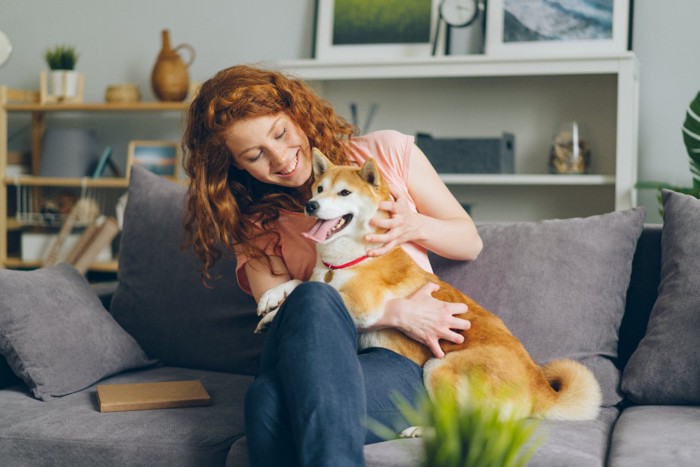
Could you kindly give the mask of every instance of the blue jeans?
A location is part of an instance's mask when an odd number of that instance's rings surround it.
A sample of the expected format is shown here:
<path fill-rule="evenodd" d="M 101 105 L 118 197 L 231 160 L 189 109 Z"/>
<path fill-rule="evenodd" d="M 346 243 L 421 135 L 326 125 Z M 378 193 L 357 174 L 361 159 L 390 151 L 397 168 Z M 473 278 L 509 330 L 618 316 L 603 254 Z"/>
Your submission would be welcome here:
<path fill-rule="evenodd" d="M 251 466 L 364 466 L 363 444 L 382 441 L 365 427 L 367 416 L 399 431 L 408 426 L 393 404 L 392 395 L 396 393 L 413 402 L 424 393 L 421 368 L 410 360 L 387 349 L 375 348 L 358 353 L 357 332 L 349 314 L 336 290 L 323 283 L 311 282 L 302 284 L 288 297 L 271 324 L 261 358 L 259 375 L 246 393 L 245 408 L 246 433 Z"/>

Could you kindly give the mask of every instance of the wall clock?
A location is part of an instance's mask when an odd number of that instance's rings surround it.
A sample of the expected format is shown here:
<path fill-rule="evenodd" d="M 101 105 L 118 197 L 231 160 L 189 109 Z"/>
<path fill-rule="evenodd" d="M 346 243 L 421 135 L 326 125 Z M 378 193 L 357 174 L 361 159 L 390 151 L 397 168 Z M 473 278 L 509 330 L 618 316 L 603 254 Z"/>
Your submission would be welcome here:
<path fill-rule="evenodd" d="M 445 35 L 449 43 L 450 28 L 465 28 L 472 25 L 480 17 L 480 13 L 484 10 L 484 4 L 483 0 L 441 0 L 438 7 L 438 19 L 433 46 L 432 55 L 436 54 L 441 29 L 444 23 L 446 30 Z M 446 50 L 450 46 L 446 44 Z"/>
<path fill-rule="evenodd" d="M 0 66 L 2 66 L 9 58 L 12 50 L 12 46 L 8 37 L 3 31 L 0 31 Z"/>

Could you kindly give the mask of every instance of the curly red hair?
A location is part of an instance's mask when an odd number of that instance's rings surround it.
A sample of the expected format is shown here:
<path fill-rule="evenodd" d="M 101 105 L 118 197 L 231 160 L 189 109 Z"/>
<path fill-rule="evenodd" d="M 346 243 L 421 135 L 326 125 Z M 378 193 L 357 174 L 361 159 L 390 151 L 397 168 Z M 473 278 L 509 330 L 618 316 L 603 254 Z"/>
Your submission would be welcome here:
<path fill-rule="evenodd" d="M 335 113 L 330 104 L 321 98 L 304 82 L 279 72 L 240 65 L 222 70 L 203 84 L 189 107 L 183 140 L 184 168 L 189 178 L 189 185 L 185 221 L 187 236 L 185 247 L 192 248 L 202 261 L 202 278 L 205 283 L 212 278 L 210 270 L 225 253 L 232 253 L 237 249 L 247 255 L 257 258 L 267 258 L 263 250 L 252 242 L 262 236 L 270 236 L 268 241 L 279 242 L 279 234 L 264 228 L 278 218 L 280 209 L 302 212 L 304 203 L 309 199 L 311 180 L 297 190 L 263 183 L 233 165 L 233 158 L 224 141 L 224 133 L 237 121 L 253 117 L 266 116 L 283 112 L 289 116 L 307 136 L 311 147 L 317 147 L 335 164 L 347 164 L 348 160 L 342 142 L 356 133 L 356 128 Z"/>

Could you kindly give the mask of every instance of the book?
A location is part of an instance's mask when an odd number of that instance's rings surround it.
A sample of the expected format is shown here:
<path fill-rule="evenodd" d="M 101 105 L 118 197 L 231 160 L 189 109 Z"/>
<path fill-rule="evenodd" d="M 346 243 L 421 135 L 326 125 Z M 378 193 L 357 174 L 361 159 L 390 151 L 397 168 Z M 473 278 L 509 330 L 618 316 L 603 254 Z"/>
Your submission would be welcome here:
<path fill-rule="evenodd" d="M 111 147 L 107 147 L 102 154 L 97 164 L 93 173 L 92 178 L 96 179 L 102 177 L 107 166 L 109 160 L 110 162 L 113 151 Z"/>
<path fill-rule="evenodd" d="M 212 400 L 200 380 L 141 383 L 97 385 L 97 399 L 100 412 L 112 412 L 175 408 L 208 405 Z"/>

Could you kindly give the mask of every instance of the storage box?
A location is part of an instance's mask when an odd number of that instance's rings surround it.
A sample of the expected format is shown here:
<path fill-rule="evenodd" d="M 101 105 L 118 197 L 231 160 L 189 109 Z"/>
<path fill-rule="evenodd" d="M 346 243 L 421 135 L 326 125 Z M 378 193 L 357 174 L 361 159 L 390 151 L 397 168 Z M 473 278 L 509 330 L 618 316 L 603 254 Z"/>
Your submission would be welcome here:
<path fill-rule="evenodd" d="M 58 234 L 44 233 L 23 232 L 21 236 L 21 257 L 22 261 L 42 261 L 48 253 Z M 74 233 L 67 236 L 58 256 L 59 261 L 64 260 L 68 254 L 75 245 L 80 237 L 80 233 Z M 103 262 L 109 262 L 113 260 L 112 250 L 110 244 L 101 250 L 95 260 L 96 263 Z"/>
<path fill-rule="evenodd" d="M 424 152 L 435 168 L 438 173 L 458 173 L 473 174 L 514 173 L 514 135 L 509 133 L 503 133 L 500 138 L 434 138 L 430 135 L 419 133 L 416 137 L 416 144 Z"/>

